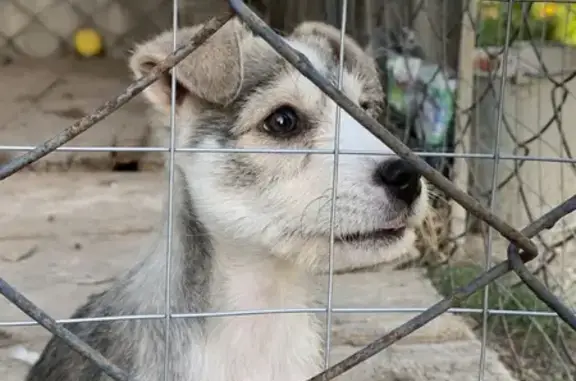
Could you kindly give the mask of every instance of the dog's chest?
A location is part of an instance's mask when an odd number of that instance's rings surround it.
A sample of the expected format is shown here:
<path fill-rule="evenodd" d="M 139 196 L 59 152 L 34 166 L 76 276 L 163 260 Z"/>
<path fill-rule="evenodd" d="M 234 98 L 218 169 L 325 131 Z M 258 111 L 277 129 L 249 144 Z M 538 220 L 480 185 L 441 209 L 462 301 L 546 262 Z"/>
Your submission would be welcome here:
<path fill-rule="evenodd" d="M 211 318 L 207 321 L 203 381 L 293 381 L 305 379 L 315 374 L 321 363 L 321 346 L 320 331 L 316 317 L 312 314 L 298 313 L 262 313 L 250 314 L 245 312 L 250 311 L 293 309 L 307 308 L 311 290 L 307 283 L 292 269 L 278 262 L 246 255 L 239 260 L 238 256 L 222 258 L 211 289 L 212 307 L 220 311 L 241 311 L 241 315 Z"/>
<path fill-rule="evenodd" d="M 207 372 L 201 380 L 205 381 L 293 381 L 306 379 L 315 374 L 319 369 L 321 343 L 313 316 L 301 314 L 289 314 L 287 315 L 265 315 L 216 318 L 221 321 L 211 323 L 206 342 L 204 368 Z"/>

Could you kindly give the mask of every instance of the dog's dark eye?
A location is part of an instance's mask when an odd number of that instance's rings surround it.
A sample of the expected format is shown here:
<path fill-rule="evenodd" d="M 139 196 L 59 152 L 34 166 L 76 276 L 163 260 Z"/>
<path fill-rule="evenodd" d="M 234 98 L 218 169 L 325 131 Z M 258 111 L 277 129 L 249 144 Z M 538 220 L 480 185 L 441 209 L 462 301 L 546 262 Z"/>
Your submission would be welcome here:
<path fill-rule="evenodd" d="M 298 132 L 299 120 L 297 113 L 291 106 L 282 106 L 270 114 L 264 121 L 264 129 L 271 134 L 282 137 L 288 137 Z"/>
<path fill-rule="evenodd" d="M 370 102 L 360 102 L 360 106 L 364 111 L 368 111 L 371 107 L 372 106 Z"/>

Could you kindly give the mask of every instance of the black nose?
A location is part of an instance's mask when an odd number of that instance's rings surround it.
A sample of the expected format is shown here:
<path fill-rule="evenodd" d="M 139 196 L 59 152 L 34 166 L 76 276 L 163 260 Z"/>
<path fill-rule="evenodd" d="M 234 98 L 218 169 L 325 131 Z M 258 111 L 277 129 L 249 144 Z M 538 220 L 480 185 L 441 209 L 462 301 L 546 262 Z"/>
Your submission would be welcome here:
<path fill-rule="evenodd" d="M 400 159 L 391 159 L 380 163 L 375 172 L 375 180 L 377 184 L 384 186 L 397 198 L 403 201 L 409 205 L 412 204 L 421 192 L 421 184 L 420 177 L 421 177 L 411 165 L 405 161 Z"/>

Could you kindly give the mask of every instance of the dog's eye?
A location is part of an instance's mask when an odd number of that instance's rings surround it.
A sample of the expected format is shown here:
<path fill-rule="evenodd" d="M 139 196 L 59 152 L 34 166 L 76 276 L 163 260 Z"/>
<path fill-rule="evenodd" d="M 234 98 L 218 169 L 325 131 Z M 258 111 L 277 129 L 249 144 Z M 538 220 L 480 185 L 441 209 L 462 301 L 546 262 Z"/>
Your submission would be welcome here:
<path fill-rule="evenodd" d="M 264 122 L 264 129 L 268 132 L 277 136 L 286 137 L 294 134 L 298 130 L 299 120 L 296 112 L 291 106 L 282 106 L 269 115 Z"/>

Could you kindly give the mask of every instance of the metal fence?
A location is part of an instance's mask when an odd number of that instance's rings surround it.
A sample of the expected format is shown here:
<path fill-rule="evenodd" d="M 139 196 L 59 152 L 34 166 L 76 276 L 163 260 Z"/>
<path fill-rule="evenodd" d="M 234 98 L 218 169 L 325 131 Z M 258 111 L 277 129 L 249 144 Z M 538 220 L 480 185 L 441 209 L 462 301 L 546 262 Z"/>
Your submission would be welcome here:
<path fill-rule="evenodd" d="M 411 26 L 433 42 L 421 42 L 426 57 L 441 64 L 439 68 L 454 71 L 459 83 L 453 143 L 431 152 L 407 136 L 402 144 L 397 133 L 399 120 L 388 110 L 379 122 L 368 116 L 318 73 L 307 60 L 288 47 L 271 28 L 240 0 L 229 0 L 230 8 L 251 28 L 332 99 L 401 157 L 409 162 L 445 197 L 456 202 L 450 209 L 452 226 L 431 249 L 433 255 L 443 251 L 441 266 L 450 261 L 452 250 L 467 245 L 462 239 L 480 234 L 483 245 L 483 270 L 448 292 L 446 298 L 341 362 L 331 366 L 310 380 L 327 380 L 336 377 L 388 347 L 445 312 L 464 306 L 471 295 L 483 289 L 480 305 L 468 308 L 468 312 L 480 314 L 482 344 L 486 345 L 490 318 L 496 316 L 504 320 L 512 316 L 542 317 L 564 321 L 555 329 L 561 339 L 553 344 L 563 364 L 563 379 L 575 379 L 576 367 L 569 349 L 572 344 L 564 334 L 566 327 L 576 331 L 576 317 L 567 304 L 570 298 L 565 288 L 552 286 L 553 266 L 574 237 L 573 226 L 561 224 L 560 234 L 544 235 L 545 231 L 576 209 L 576 196 L 568 197 L 574 190 L 563 174 L 558 177 L 560 191 L 547 199 L 533 204 L 531 197 L 542 198 L 546 188 L 556 188 L 556 184 L 542 185 L 523 178 L 543 177 L 546 170 L 540 163 L 551 163 L 574 170 L 576 161 L 571 155 L 570 126 L 564 127 L 565 114 L 571 98 L 570 84 L 576 73 L 567 69 L 571 48 L 545 47 L 543 31 L 541 40 L 530 35 L 521 46 L 512 44 L 533 31 L 525 22 L 514 25 L 512 9 L 516 4 L 513 0 L 506 3 L 509 11 L 494 45 L 502 47 L 476 50 L 478 23 L 476 2 L 465 2 L 452 19 L 446 17 L 447 1 L 423 10 L 422 2 L 405 8 L 402 3 L 390 3 L 386 11 L 373 10 L 379 2 L 365 1 L 361 7 L 346 2 L 326 2 L 331 10 L 336 3 L 348 12 L 328 13 L 325 18 L 337 25 L 344 21 L 358 19 L 349 32 L 364 42 L 375 41 L 380 27 Z M 210 20 L 198 34 L 168 57 L 147 76 L 133 83 L 119 95 L 44 143 L 0 167 L 0 181 L 56 150 L 66 150 L 61 147 L 119 109 L 197 48 L 232 16 L 227 14 Z M 0 292 L 29 316 L 80 353 L 90 359 L 114 380 L 128 380 L 125 371 L 115 366 L 34 305 L 0 277 Z M 490 298 L 503 288 L 509 291 L 508 299 L 514 299 L 513 288 L 528 288 L 550 311 L 533 311 L 516 298 L 514 309 L 502 307 L 502 297 L 494 304 Z M 506 102 L 519 92 L 516 87 L 527 81 L 538 88 L 537 107 L 530 103 L 510 107 Z M 545 81 L 551 94 L 549 116 L 529 114 L 530 124 L 521 116 L 543 107 L 540 95 L 542 85 L 539 81 Z M 509 242 L 504 261 L 494 265 L 493 248 L 497 240 Z M 13 51 L 21 49 L 18 36 L 26 36 L 25 27 L 3 38 Z M 275 17 L 271 6 L 261 11 L 275 28 L 288 28 L 290 23 Z M 509 272 L 515 273 L 522 282 L 499 286 L 496 281 Z M 542 51 L 559 49 L 562 65 L 555 60 L 547 63 Z M 172 3 L 164 4 L 164 8 L 153 7 L 152 14 L 185 8 Z M 156 149 L 170 154 L 170 169 L 177 150 L 172 146 Z M 491 66 L 496 62 L 497 68 L 475 73 L 473 64 Z M 172 25 L 155 25 L 142 33 L 149 35 Z M 39 22 L 44 18 L 29 15 L 22 4 L 14 6 Z M 546 141 L 546 135 L 552 130 L 556 131 L 554 142 Z M 68 43 L 71 29 L 63 32 L 61 41 Z M 124 46 L 128 39 L 119 39 L 111 46 Z M 501 213 L 504 204 L 514 204 L 508 213 Z M 510 214 L 520 206 L 524 206 L 523 215 Z M 329 302 L 324 311 L 329 317 L 333 311 Z M 531 4 L 524 3 L 524 21 Z M 522 55 L 531 51 L 532 61 Z M 173 21 L 178 26 L 178 10 Z M 444 158 L 440 163 L 429 158 Z M 295 19 L 306 17 L 302 11 Z M 527 267 L 528 262 L 536 263 L 535 267 Z M 144 35 L 135 32 L 136 40 Z M 411 44 L 405 41 L 400 50 Z M 483 378 L 481 365 L 478 379 Z M 513 226 L 526 226 L 518 231 Z M 168 320 L 171 316 L 168 312 L 163 318 Z M 67 5 L 76 8 L 70 0 Z M 146 22 L 136 22 L 142 27 Z"/>

